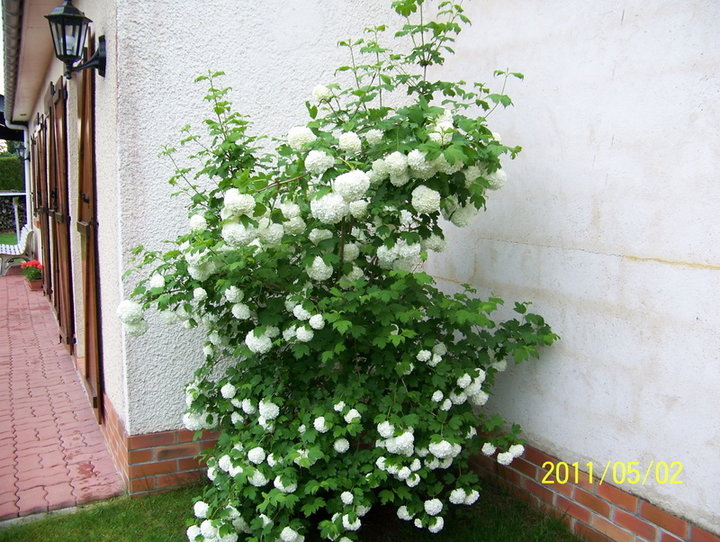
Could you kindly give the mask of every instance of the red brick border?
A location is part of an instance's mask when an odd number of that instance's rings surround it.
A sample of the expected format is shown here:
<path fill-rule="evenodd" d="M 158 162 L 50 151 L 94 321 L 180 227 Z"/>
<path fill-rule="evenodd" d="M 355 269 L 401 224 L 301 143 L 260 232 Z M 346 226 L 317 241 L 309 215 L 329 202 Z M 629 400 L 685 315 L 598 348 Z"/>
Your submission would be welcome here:
<path fill-rule="evenodd" d="M 175 430 L 128 436 L 121 420 L 108 398 L 105 395 L 105 423 L 101 426 L 113 458 L 122 476 L 130 495 L 137 495 L 168 490 L 187 485 L 198 480 L 204 471 L 196 457 L 199 452 L 214 446 L 217 440 L 217 432 L 205 432 L 200 440 L 193 441 L 194 433 L 186 430 Z"/>
<path fill-rule="evenodd" d="M 562 461 L 526 444 L 524 457 L 515 459 L 510 466 L 502 466 L 493 458 L 478 456 L 473 458 L 472 465 L 479 474 L 499 480 L 519 497 L 536 506 L 557 511 L 571 530 L 593 542 L 720 542 L 720 536 L 709 532 L 642 499 L 606 482 L 602 484 L 589 484 L 587 473 L 575 483 L 571 480 L 563 484 L 541 484 L 547 472 L 542 466 L 545 461 L 556 463 Z"/>

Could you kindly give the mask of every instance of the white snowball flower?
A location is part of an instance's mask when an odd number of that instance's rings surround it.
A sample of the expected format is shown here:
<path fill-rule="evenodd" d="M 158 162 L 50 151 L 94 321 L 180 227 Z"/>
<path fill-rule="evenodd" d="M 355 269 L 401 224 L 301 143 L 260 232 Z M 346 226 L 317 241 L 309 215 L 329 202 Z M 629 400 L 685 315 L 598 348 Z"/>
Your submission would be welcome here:
<path fill-rule="evenodd" d="M 477 490 L 473 490 L 469 493 L 468 493 L 465 499 L 464 504 L 467 505 L 471 505 L 475 503 L 478 499 L 479 497 L 479 493 Z"/>
<path fill-rule="evenodd" d="M 444 519 L 441 517 L 436 517 L 431 525 L 428 526 L 428 531 L 434 534 L 438 533 L 439 532 L 443 529 L 444 525 Z"/>
<path fill-rule="evenodd" d="M 340 135 L 338 139 L 338 144 L 339 148 L 347 152 L 351 153 L 355 153 L 360 152 L 362 147 L 362 143 L 359 137 L 356 133 L 352 132 L 345 132 Z"/>
<path fill-rule="evenodd" d="M 234 317 L 240 320 L 247 320 L 251 318 L 251 312 L 249 308 L 246 304 L 242 303 L 237 303 L 232 306 L 231 311 Z"/>
<path fill-rule="evenodd" d="M 411 456 L 414 450 L 414 436 L 411 430 L 408 430 L 396 437 L 389 438 L 385 441 L 388 452 L 409 457 Z"/>
<path fill-rule="evenodd" d="M 384 438 L 390 438 L 394 435 L 395 427 L 387 421 L 384 421 L 377 425 L 377 430 L 380 435 Z"/>
<path fill-rule="evenodd" d="M 420 185 L 413 190 L 411 194 L 411 206 L 419 213 L 431 213 L 439 211 L 441 198 L 440 193 L 423 185 Z"/>
<path fill-rule="evenodd" d="M 342 438 L 335 441 L 333 447 L 336 452 L 342 454 L 348 451 L 350 446 L 348 440 L 343 438 Z"/>
<path fill-rule="evenodd" d="M 470 375 L 466 373 L 461 377 L 456 380 L 456 383 L 459 388 L 464 389 L 468 387 L 471 383 L 472 382 L 472 378 Z"/>
<path fill-rule="evenodd" d="M 396 475 L 399 480 L 401 481 L 405 481 L 412 473 L 412 472 L 409 467 L 405 466 L 401 468 L 400 469 Z"/>
<path fill-rule="evenodd" d="M 248 451 L 247 456 L 249 461 L 257 465 L 263 462 L 266 457 L 266 453 L 262 447 L 255 447 Z"/>
<path fill-rule="evenodd" d="M 442 343 L 438 343 L 432 349 L 433 353 L 438 355 L 443 356 L 447 353 L 447 347 Z"/>
<path fill-rule="evenodd" d="M 314 336 L 314 333 L 312 329 L 308 329 L 303 326 L 297 328 L 296 333 L 296 338 L 301 342 L 308 342 L 312 340 Z"/>
<path fill-rule="evenodd" d="M 163 288 L 165 285 L 165 280 L 164 276 L 158 273 L 154 273 L 149 279 L 148 284 L 150 288 Z"/>
<path fill-rule="evenodd" d="M 428 500 L 424 502 L 424 509 L 427 514 L 431 516 L 435 516 L 441 512 L 443 508 L 443 504 L 439 499 L 435 498 L 435 499 Z"/>
<path fill-rule="evenodd" d="M 329 230 L 324 229 L 320 229 L 314 228 L 316 229 L 311 230 L 308 237 L 313 244 L 317 244 L 324 240 L 329 239 L 333 237 L 333 233 Z"/>
<path fill-rule="evenodd" d="M 523 454 L 525 450 L 524 446 L 519 444 L 511 445 L 508 451 L 509 452 L 515 457 L 519 457 Z"/>
<path fill-rule="evenodd" d="M 486 176 L 490 186 L 490 189 L 495 190 L 500 189 L 505 183 L 507 179 L 507 175 L 503 169 L 498 169 L 498 170 Z"/>
<path fill-rule="evenodd" d="M 201 523 L 200 528 L 202 536 L 206 539 L 213 540 L 218 533 L 218 529 L 214 526 L 212 520 L 206 519 Z"/>
<path fill-rule="evenodd" d="M 335 159 L 323 151 L 313 150 L 308 153 L 305 159 L 305 167 L 307 171 L 315 175 L 321 176 L 330 168 L 334 165 Z"/>
<path fill-rule="evenodd" d="M 268 516 L 264 514 L 260 514 L 258 517 L 262 520 L 263 526 L 263 527 L 267 526 L 271 526 L 275 523 Z"/>
<path fill-rule="evenodd" d="M 479 210 L 471 204 L 469 204 L 463 207 L 460 207 L 453 212 L 450 218 L 450 220 L 455 226 L 460 227 L 465 227 L 469 225 L 474 217 L 478 214 Z"/>
<path fill-rule="evenodd" d="M 368 201 L 363 199 L 352 201 L 348 204 L 349 209 L 349 213 L 355 218 L 359 219 L 364 218 L 367 214 L 367 210 L 369 203 Z"/>
<path fill-rule="evenodd" d="M 384 158 L 384 165 L 387 171 L 390 176 L 400 177 L 406 174 L 407 170 L 407 157 L 398 151 L 397 150 Z"/>
<path fill-rule="evenodd" d="M 317 138 L 313 132 L 308 128 L 304 126 L 298 126 L 290 129 L 287 136 L 289 146 L 295 151 L 300 151 L 308 145 L 316 140 Z"/>
<path fill-rule="evenodd" d="M 443 459 L 451 456 L 453 452 L 453 448 L 451 443 L 444 440 L 436 443 L 431 443 L 428 447 L 430 453 L 434 456 L 439 459 Z"/>
<path fill-rule="evenodd" d="M 301 216 L 301 210 L 299 206 L 295 203 L 288 201 L 284 201 L 278 204 L 278 208 L 286 219 L 292 219 Z"/>
<path fill-rule="evenodd" d="M 294 316 L 299 320 L 304 321 L 310 319 L 311 313 L 298 304 L 292 310 Z"/>
<path fill-rule="evenodd" d="M 509 452 L 503 452 L 498 454 L 497 457 L 497 462 L 503 465 L 510 465 L 515 457 L 512 453 L 508 451 Z"/>
<path fill-rule="evenodd" d="M 313 423 L 314 428 L 320 433 L 326 433 L 329 429 L 330 428 L 325 419 L 323 416 L 316 418 Z"/>
<path fill-rule="evenodd" d="M 280 540 L 283 542 L 298 542 L 300 538 L 299 533 L 287 525 L 280 533 Z"/>
<path fill-rule="evenodd" d="M 249 348 L 251 352 L 258 354 L 264 354 L 268 352 L 272 347 L 272 340 L 266 335 L 262 335 L 258 338 L 253 331 L 249 331 L 245 338 L 245 345 Z"/>
<path fill-rule="evenodd" d="M 315 314 L 309 318 L 308 323 L 312 329 L 317 330 L 322 330 L 325 325 L 325 320 L 321 314 Z"/>
<path fill-rule="evenodd" d="M 255 414 L 257 411 L 256 407 L 254 406 L 250 400 L 250 399 L 245 398 L 247 399 L 243 399 L 241 405 L 242 405 L 242 409 L 246 414 L 251 415 Z"/>
<path fill-rule="evenodd" d="M 209 505 L 203 501 L 198 501 L 193 505 L 194 514 L 196 518 L 206 518 L 209 509 Z"/>
<path fill-rule="evenodd" d="M 255 470 L 252 475 L 248 479 L 251 485 L 257 487 L 261 487 L 265 486 L 268 482 L 267 478 L 265 477 L 263 473 L 258 470 Z"/>
<path fill-rule="evenodd" d="M 284 493 L 294 493 L 297 488 L 297 484 L 293 482 L 286 485 L 283 482 L 280 476 L 277 476 L 274 480 L 273 484 L 275 488 Z"/>
<path fill-rule="evenodd" d="M 457 488 L 452 490 L 449 496 L 450 503 L 458 505 L 460 504 L 464 504 L 466 496 L 467 496 L 465 490 L 461 488 Z"/>
<path fill-rule="evenodd" d="M 244 292 L 235 286 L 230 286 L 224 291 L 223 295 L 229 303 L 238 303 L 243 300 L 244 296 Z"/>
<path fill-rule="evenodd" d="M 474 427 L 470 427 L 466 435 L 466 439 L 470 439 L 474 438 L 477 434 L 477 429 Z"/>
<path fill-rule="evenodd" d="M 133 336 L 141 336 L 146 333 L 149 328 L 148 323 L 144 320 L 139 320 L 141 321 L 125 324 L 125 329 L 127 333 Z"/>
<path fill-rule="evenodd" d="M 489 398 L 489 394 L 481 390 L 473 395 L 468 396 L 468 402 L 474 406 L 483 406 L 487 402 Z"/>
<path fill-rule="evenodd" d="M 280 411 L 279 406 L 269 401 L 267 403 L 262 399 L 259 403 L 259 414 L 267 420 L 271 421 L 277 418 Z"/>
<path fill-rule="evenodd" d="M 358 422 L 361 418 L 361 415 L 358 410 L 354 409 L 351 409 L 345 414 L 344 419 L 346 423 L 350 424 L 357 420 Z"/>
<path fill-rule="evenodd" d="M 190 542 L 196 542 L 196 538 L 201 535 L 201 530 L 199 526 L 195 525 L 191 525 L 186 531 L 186 535 L 189 541 Z"/>
<path fill-rule="evenodd" d="M 244 422 L 244 417 L 240 414 L 237 412 L 233 412 L 231 415 L 231 423 L 235 425 L 240 424 Z"/>
<path fill-rule="evenodd" d="M 407 486 L 411 488 L 415 487 L 419 484 L 421 480 L 420 476 L 416 473 L 413 473 L 408 477 L 406 481 L 405 481 Z"/>
<path fill-rule="evenodd" d="M 344 491 L 346 492 L 341 493 L 340 497 L 343 504 L 347 505 L 351 505 L 354 501 L 354 497 L 352 493 L 348 491 Z"/>
<path fill-rule="evenodd" d="M 318 102 L 324 102 L 328 101 L 332 98 L 333 94 L 331 90 L 324 85 L 320 84 L 314 87 L 312 91 L 313 98 Z"/>
<path fill-rule="evenodd" d="M 282 224 L 272 222 L 267 218 L 262 218 L 257 230 L 258 238 L 267 246 L 271 247 L 279 245 L 284 234 L 284 228 Z"/>
<path fill-rule="evenodd" d="M 440 410 L 445 411 L 449 411 L 452 406 L 452 402 L 449 398 L 444 400 L 440 407 Z"/>
<path fill-rule="evenodd" d="M 301 424 L 298 428 L 298 431 L 300 434 L 304 434 L 306 430 L 306 428 L 305 424 Z"/>
<path fill-rule="evenodd" d="M 444 396 L 442 391 L 440 390 L 436 390 L 431 397 L 432 401 L 438 403 L 443 400 Z"/>
<path fill-rule="evenodd" d="M 326 224 L 336 224 L 342 220 L 349 212 L 348 204 L 341 194 L 331 192 L 319 198 L 311 201 L 310 206 L 312 216 L 318 220 Z"/>
<path fill-rule="evenodd" d="M 460 405 L 464 403 L 467 399 L 467 395 L 464 393 L 456 394 L 453 392 L 449 393 L 449 398 L 454 405 Z"/>
<path fill-rule="evenodd" d="M 444 251 L 447 244 L 444 238 L 438 235 L 433 234 L 429 238 L 422 240 L 421 244 L 425 249 L 440 253 Z"/>
<path fill-rule="evenodd" d="M 229 455 L 225 454 L 218 461 L 218 467 L 225 472 L 229 472 L 233 465 L 232 461 Z"/>
<path fill-rule="evenodd" d="M 232 188 L 224 193 L 223 204 L 224 208 L 229 215 L 244 215 L 251 216 L 254 211 L 256 205 L 256 201 L 252 195 L 242 193 L 236 188 Z"/>
<path fill-rule="evenodd" d="M 414 516 L 410 514 L 406 506 L 404 504 L 403 506 L 399 507 L 397 511 L 397 517 L 402 520 L 407 521 L 411 521 Z"/>
<path fill-rule="evenodd" d="M 120 320 L 125 324 L 131 324 L 141 322 L 143 319 L 142 307 L 137 303 L 128 299 L 122 301 L 117 308 L 117 314 Z"/>
<path fill-rule="evenodd" d="M 416 358 L 417 360 L 422 362 L 426 362 L 430 360 L 432 356 L 431 352 L 427 350 L 422 350 L 417 354 Z"/>
<path fill-rule="evenodd" d="M 284 223 L 284 228 L 287 233 L 292 235 L 296 235 L 301 233 L 305 231 L 306 225 L 305 221 L 300 217 L 293 217 Z"/>
<path fill-rule="evenodd" d="M 343 249 L 343 262 L 351 262 L 355 260 L 359 257 L 360 253 L 360 246 L 356 243 L 345 243 Z"/>
<path fill-rule="evenodd" d="M 504 372 L 507 368 L 507 361 L 503 359 L 503 360 L 493 363 L 492 366 L 494 368 L 499 372 Z"/>
<path fill-rule="evenodd" d="M 333 188 L 336 193 L 343 197 L 345 201 L 350 202 L 360 200 L 366 193 L 370 186 L 370 181 L 368 176 L 365 172 L 358 170 L 353 170 L 340 175 L 333 181 Z"/>
<path fill-rule="evenodd" d="M 231 399 L 235 396 L 236 392 L 236 387 L 232 384 L 228 382 L 229 383 L 227 383 L 221 387 L 221 394 L 223 398 L 227 399 Z"/>
<path fill-rule="evenodd" d="M 365 133 L 365 139 L 369 145 L 375 145 L 381 142 L 384 132 L 378 129 L 372 129 Z"/>
<path fill-rule="evenodd" d="M 358 518 L 353 522 L 350 521 L 350 516 L 346 514 L 342 516 L 342 524 L 344 529 L 351 531 L 357 531 L 361 526 L 361 522 L 359 518 Z"/>
<path fill-rule="evenodd" d="M 231 222 L 224 225 L 221 231 L 221 237 L 226 243 L 232 247 L 238 247 L 247 245 L 255 239 L 257 235 L 257 230 L 251 227 L 247 227 L 242 224 L 235 222 Z"/>
<path fill-rule="evenodd" d="M 193 299 L 196 301 L 205 301 L 207 298 L 207 293 L 204 288 L 195 288 L 193 291 Z"/>
<path fill-rule="evenodd" d="M 344 401 L 340 401 L 334 405 L 333 408 L 336 412 L 340 413 L 344 409 L 346 405 Z"/>
<path fill-rule="evenodd" d="M 196 413 L 185 413 L 182 418 L 183 424 L 188 430 L 193 431 L 198 431 L 204 429 L 204 423 L 201 414 Z"/>
<path fill-rule="evenodd" d="M 204 216 L 199 214 L 195 214 L 190 217 L 189 222 L 189 227 L 191 232 L 196 232 L 203 231 L 207 229 L 207 222 Z"/>
<path fill-rule="evenodd" d="M 306 268 L 306 271 L 309 277 L 314 280 L 320 282 L 324 281 L 328 279 L 332 276 L 333 272 L 333 267 L 326 264 L 325 263 L 321 256 L 316 256 L 311 267 Z"/>

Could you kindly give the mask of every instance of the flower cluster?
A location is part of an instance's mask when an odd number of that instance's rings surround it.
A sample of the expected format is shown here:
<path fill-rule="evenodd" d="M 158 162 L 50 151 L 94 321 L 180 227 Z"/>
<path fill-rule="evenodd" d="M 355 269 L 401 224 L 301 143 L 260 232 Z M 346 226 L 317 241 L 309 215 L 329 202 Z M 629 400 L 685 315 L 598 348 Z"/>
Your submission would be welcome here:
<path fill-rule="evenodd" d="M 37 260 L 33 260 L 21 263 L 20 266 L 23 274 L 26 280 L 39 280 L 42 276 L 42 271 L 45 267 Z"/>

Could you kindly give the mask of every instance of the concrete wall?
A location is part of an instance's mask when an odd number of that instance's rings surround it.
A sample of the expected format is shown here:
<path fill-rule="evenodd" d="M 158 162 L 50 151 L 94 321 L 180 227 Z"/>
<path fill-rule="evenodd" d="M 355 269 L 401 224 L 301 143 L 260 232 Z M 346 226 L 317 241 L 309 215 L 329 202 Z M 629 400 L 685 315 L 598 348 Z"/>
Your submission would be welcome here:
<path fill-rule="evenodd" d="M 537 362 L 509 372 L 488 404 L 523 426 L 529 442 L 569 462 L 638 461 L 643 468 L 653 461 L 682 461 L 681 485 L 659 484 L 650 478 L 646 484 L 622 487 L 714 531 L 720 530 L 720 411 L 717 391 L 720 386 L 720 289 L 720 224 L 718 220 L 720 143 L 720 41 L 717 37 L 720 4 L 709 0 L 675 1 L 524 2 L 513 0 L 502 2 L 478 1 L 466 5 L 474 24 L 457 42 L 458 55 L 443 70 L 442 77 L 488 80 L 495 68 L 525 72 L 524 82 L 511 82 L 508 89 L 517 106 L 493 113 L 491 123 L 507 142 L 526 148 L 516 161 L 506 164 L 509 181 L 504 189 L 491 195 L 487 210 L 465 232 L 449 226 L 450 249 L 427 266 L 450 289 L 456 282 L 470 282 L 511 300 L 534 300 L 534 309 L 545 316 L 563 338 Z"/>
<path fill-rule="evenodd" d="M 349 60 L 335 45 L 338 40 L 361 35 L 363 27 L 386 21 L 390 3 L 380 0 L 331 3 L 314 0 L 300 3 L 272 0 L 261 4 L 220 0 L 203 2 L 159 0 L 151 2 L 131 1 L 117 2 L 117 39 L 109 51 L 113 63 L 106 82 L 116 85 L 117 119 L 117 203 L 108 201 L 106 206 L 115 206 L 120 238 L 114 270 L 106 272 L 114 278 L 128 264 L 129 251 L 138 244 L 160 249 L 162 240 L 171 239 L 186 228 L 186 213 L 183 200 L 169 198 L 173 189 L 165 183 L 173 171 L 170 161 L 156 157 L 164 144 L 176 145 L 180 138 L 179 128 L 188 123 L 198 126 L 209 112 L 202 98 L 207 88 L 192 81 L 209 70 L 224 70 L 228 75 L 221 83 L 235 87 L 231 98 L 239 110 L 255 119 L 255 133 L 281 136 L 291 127 L 306 120 L 304 101 L 310 99 L 313 86 L 331 80 L 333 69 Z M 122 365 L 127 376 L 127 433 L 134 434 L 177 428 L 184 408 L 183 387 L 202 360 L 198 334 L 180 333 L 178 326 L 167 328 L 157 322 L 143 338 L 124 338 Z M 104 320 L 117 321 L 113 313 L 120 296 L 103 290 Z M 113 379 L 121 371 L 109 357 L 121 350 L 106 343 L 106 366 L 113 366 Z M 119 294 L 126 297 L 135 281 L 123 282 Z M 105 216 L 112 216 L 111 209 L 105 208 Z M 103 256 L 113 251 L 106 245 Z M 99 124 L 101 131 L 111 127 Z"/>

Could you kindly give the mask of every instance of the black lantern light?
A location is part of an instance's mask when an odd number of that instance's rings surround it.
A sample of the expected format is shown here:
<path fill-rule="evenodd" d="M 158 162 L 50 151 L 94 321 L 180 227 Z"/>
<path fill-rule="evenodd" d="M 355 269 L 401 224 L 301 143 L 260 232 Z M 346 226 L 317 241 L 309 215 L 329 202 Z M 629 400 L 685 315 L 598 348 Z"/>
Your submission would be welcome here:
<path fill-rule="evenodd" d="M 97 50 L 91 59 L 87 63 L 77 66 L 73 66 L 82 59 L 88 26 L 92 21 L 73 5 L 71 0 L 65 0 L 63 4 L 55 8 L 50 14 L 45 16 L 49 22 L 56 57 L 66 64 L 65 76 L 70 80 L 72 72 L 88 68 L 96 68 L 101 76 L 105 76 L 105 36 L 100 36 Z"/>

